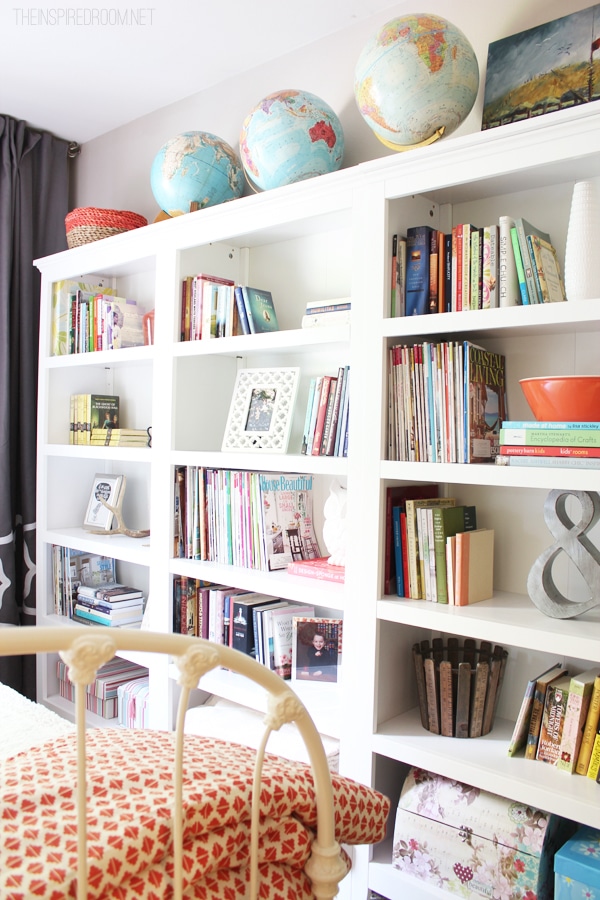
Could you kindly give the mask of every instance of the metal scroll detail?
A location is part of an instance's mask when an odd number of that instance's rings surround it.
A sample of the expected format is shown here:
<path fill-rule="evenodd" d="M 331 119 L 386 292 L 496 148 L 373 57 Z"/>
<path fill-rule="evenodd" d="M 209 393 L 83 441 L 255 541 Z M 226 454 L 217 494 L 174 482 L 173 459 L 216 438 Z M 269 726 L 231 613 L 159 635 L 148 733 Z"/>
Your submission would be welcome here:
<path fill-rule="evenodd" d="M 536 560 L 529 573 L 527 585 L 529 595 L 534 604 L 546 615 L 556 618 L 570 618 L 581 614 L 600 604 L 600 551 L 586 535 L 600 520 L 600 495 L 596 492 L 554 490 L 549 493 L 544 504 L 544 516 L 547 527 L 555 539 L 555 543 L 546 549 Z M 588 599 L 583 601 L 571 600 L 563 595 L 554 583 L 552 569 L 555 560 L 561 552 L 565 553 L 580 572 L 590 592 Z M 566 510 L 567 500 L 572 495 L 581 505 L 581 517 L 579 522 L 573 522 Z"/>

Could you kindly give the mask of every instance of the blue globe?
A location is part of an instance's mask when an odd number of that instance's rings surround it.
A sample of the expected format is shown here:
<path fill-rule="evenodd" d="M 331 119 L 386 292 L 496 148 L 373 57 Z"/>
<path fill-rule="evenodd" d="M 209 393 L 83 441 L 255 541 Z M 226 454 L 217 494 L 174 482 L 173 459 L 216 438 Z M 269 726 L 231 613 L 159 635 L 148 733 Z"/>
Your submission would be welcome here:
<path fill-rule="evenodd" d="M 196 202 L 200 208 L 216 205 L 241 196 L 244 186 L 244 178 L 240 160 L 233 148 L 222 139 L 210 133 L 201 131 L 192 131 L 179 134 L 165 143 L 156 156 L 152 164 L 150 177 L 152 192 L 160 208 L 170 216 L 175 216 L 190 212 L 190 203 Z"/>
<path fill-rule="evenodd" d="M 362 116 L 381 142 L 392 149 L 402 150 L 420 143 L 430 142 L 442 128 L 447 136 L 462 123 L 473 107 L 478 92 L 479 76 L 477 57 L 467 38 L 456 26 L 437 15 L 417 13 L 392 19 L 381 28 L 364 47 L 356 66 L 354 86 L 356 101 Z"/>
<path fill-rule="evenodd" d="M 253 108 L 244 121 L 240 137 L 240 154 L 245 174 L 252 187 L 258 190 L 265 190 L 293 183 L 331 172 L 340 168 L 344 150 L 344 135 L 339 119 L 329 105 L 313 94 L 296 90 L 285 90 L 269 94 Z"/>

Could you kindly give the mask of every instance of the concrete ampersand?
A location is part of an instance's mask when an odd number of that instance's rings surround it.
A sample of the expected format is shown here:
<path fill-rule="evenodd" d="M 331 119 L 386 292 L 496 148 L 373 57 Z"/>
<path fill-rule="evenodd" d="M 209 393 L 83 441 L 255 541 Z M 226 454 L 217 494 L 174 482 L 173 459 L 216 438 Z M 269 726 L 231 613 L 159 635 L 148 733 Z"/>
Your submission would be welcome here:
<path fill-rule="evenodd" d="M 571 618 L 582 614 L 600 604 L 600 552 L 586 534 L 600 521 L 600 495 L 595 492 L 553 490 L 548 495 L 543 509 L 546 525 L 556 541 L 539 556 L 530 570 L 527 585 L 529 596 L 536 606 L 546 615 L 557 618 Z M 591 594 L 586 601 L 571 600 L 563 595 L 554 583 L 552 569 L 555 560 L 561 552 L 565 553 L 581 574 Z M 579 522 L 573 522 L 566 510 L 567 499 L 574 496 L 581 506 L 581 517 Z"/>

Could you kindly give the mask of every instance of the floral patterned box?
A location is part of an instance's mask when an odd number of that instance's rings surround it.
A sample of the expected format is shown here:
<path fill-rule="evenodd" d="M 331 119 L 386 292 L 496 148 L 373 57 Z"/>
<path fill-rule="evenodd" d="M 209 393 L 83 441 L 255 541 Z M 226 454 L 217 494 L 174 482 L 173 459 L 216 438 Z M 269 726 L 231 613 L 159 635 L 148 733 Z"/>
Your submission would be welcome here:
<path fill-rule="evenodd" d="M 555 852 L 578 828 L 574 823 L 502 797 L 414 767 L 409 772 L 403 786 L 396 814 L 393 853 L 393 867 L 463 898 L 485 897 L 494 900 L 552 900 L 554 892 L 553 859 Z"/>
<path fill-rule="evenodd" d="M 600 898 L 600 831 L 584 825 L 576 833 L 556 854 L 554 862 L 555 880 L 555 900 L 592 900 L 592 898 Z"/>

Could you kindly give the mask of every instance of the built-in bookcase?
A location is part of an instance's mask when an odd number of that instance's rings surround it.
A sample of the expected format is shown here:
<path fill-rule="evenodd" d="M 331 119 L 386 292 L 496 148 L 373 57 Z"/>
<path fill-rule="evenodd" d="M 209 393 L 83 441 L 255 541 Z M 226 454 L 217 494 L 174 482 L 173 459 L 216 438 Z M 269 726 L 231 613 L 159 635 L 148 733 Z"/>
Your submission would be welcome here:
<path fill-rule="evenodd" d="M 414 764 L 600 828 L 596 784 L 541 764 L 507 756 L 507 746 L 527 678 L 556 659 L 583 669 L 600 662 L 600 613 L 561 622 L 544 616 L 526 596 L 529 567 L 552 539 L 544 524 L 543 505 L 549 489 L 600 490 L 600 475 L 588 470 L 522 469 L 489 465 L 406 463 L 387 461 L 387 352 L 394 343 L 464 338 L 506 355 L 510 418 L 531 417 L 518 383 L 520 377 L 549 374 L 597 374 L 600 300 L 390 319 L 389 314 L 392 236 L 415 224 L 430 224 L 446 232 L 459 221 L 487 225 L 502 215 L 522 216 L 550 232 L 562 263 L 573 182 L 600 176 L 600 114 L 591 106 L 462 137 L 160 223 L 37 261 L 42 273 L 38 464 L 38 622 L 51 623 L 51 544 L 59 544 L 112 555 L 133 576 L 143 570 L 153 628 L 168 632 L 172 621 L 172 575 L 184 574 L 313 604 L 321 614 L 344 618 L 342 678 L 334 690 L 306 693 L 306 701 L 321 730 L 340 739 L 340 768 L 344 774 L 375 785 L 397 800 L 407 766 Z M 349 491 L 346 585 L 173 558 L 173 468 L 178 464 L 314 474 L 317 534 L 322 539 L 322 509 L 332 478 L 342 479 Z M 477 506 L 478 524 L 496 529 L 494 599 L 461 610 L 382 594 L 386 487 L 416 482 L 440 484 L 440 493 Z M 494 728 L 485 738 L 469 740 L 435 737 L 420 726 L 410 649 L 415 641 L 442 635 L 500 643 L 510 651 Z M 52 283 L 67 278 L 89 281 L 99 275 L 155 313 L 155 346 L 68 357 L 50 356 Z M 283 454 L 220 452 L 237 369 L 299 365 L 301 374 L 288 452 Z M 278 333 L 180 343 L 179 338 L 181 280 L 202 271 L 272 291 L 280 326 Z M 300 447 L 310 377 L 351 365 L 350 441 L 348 458 L 301 456 Z M 152 449 L 80 448 L 68 444 L 68 397 L 72 392 L 119 393 L 127 426 L 153 428 Z M 391 866 L 392 815 L 389 840 L 373 850 L 358 850 L 343 891 L 363 899 L 369 887 L 388 897 L 436 898 L 448 895 L 422 883 L 411 884 Z M 81 526 L 95 471 L 126 473 L 125 516 L 132 528 L 151 528 L 150 539 L 89 535 Z M 169 728 L 176 689 L 169 667 L 146 659 L 150 672 L 151 725 Z M 299 329 L 307 300 L 352 299 L 351 327 Z M 231 673 L 214 672 L 201 687 L 260 710 L 263 698 L 245 690 Z M 39 667 L 39 700 L 62 711 L 50 660 Z M 584 590 L 567 565 L 558 574 L 569 591 Z"/>

